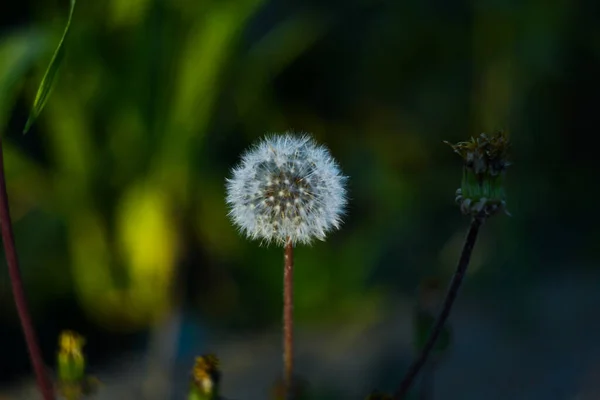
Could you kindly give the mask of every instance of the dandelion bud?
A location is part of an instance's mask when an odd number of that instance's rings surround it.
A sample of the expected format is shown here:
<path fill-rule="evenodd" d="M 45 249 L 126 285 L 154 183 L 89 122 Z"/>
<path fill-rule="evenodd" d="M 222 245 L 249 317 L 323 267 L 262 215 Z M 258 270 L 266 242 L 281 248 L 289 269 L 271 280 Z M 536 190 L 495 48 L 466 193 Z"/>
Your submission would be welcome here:
<path fill-rule="evenodd" d="M 308 244 L 314 239 L 324 240 L 327 232 L 339 228 L 346 203 L 345 177 L 341 174 L 339 167 L 326 148 L 319 145 L 308 135 L 297 136 L 287 133 L 282 135 L 272 135 L 265 138 L 244 154 L 238 166 L 233 169 L 231 179 L 226 180 L 227 202 L 230 208 L 229 216 L 242 233 L 252 239 L 259 239 L 267 243 L 274 242 L 284 246 L 290 240 L 292 244 L 301 243 Z"/>
<path fill-rule="evenodd" d="M 57 388 L 60 395 L 67 400 L 77 400 L 91 394 L 95 393 L 100 385 L 100 381 L 96 378 L 85 374 L 86 363 L 85 356 L 82 350 L 85 343 L 84 337 L 73 331 L 66 330 L 61 332 L 59 338 L 57 360 L 57 373 L 58 377 Z"/>
<path fill-rule="evenodd" d="M 192 384 L 190 389 L 189 400 L 209 400 L 218 399 L 219 393 L 219 387 L 221 375 L 219 368 L 219 361 L 217 357 L 211 354 L 207 354 L 196 358 L 195 364 L 192 371 Z"/>
<path fill-rule="evenodd" d="M 510 147 L 510 141 L 504 131 L 500 131 L 490 136 L 482 132 L 478 137 L 465 142 L 460 142 L 454 145 L 447 142 L 453 149 L 458 154 L 463 158 L 464 163 L 462 184 L 460 189 L 456 191 L 456 200 L 464 214 L 477 215 L 483 212 L 487 217 L 501 210 L 510 215 L 506 209 L 505 195 L 503 183 L 506 169 L 510 164 L 507 158 Z"/>
<path fill-rule="evenodd" d="M 72 331 L 67 330 L 62 332 L 59 338 L 58 363 L 58 377 L 61 382 L 78 382 L 83 379 L 85 372 L 85 358 L 82 351 L 85 340 L 82 336 Z"/>

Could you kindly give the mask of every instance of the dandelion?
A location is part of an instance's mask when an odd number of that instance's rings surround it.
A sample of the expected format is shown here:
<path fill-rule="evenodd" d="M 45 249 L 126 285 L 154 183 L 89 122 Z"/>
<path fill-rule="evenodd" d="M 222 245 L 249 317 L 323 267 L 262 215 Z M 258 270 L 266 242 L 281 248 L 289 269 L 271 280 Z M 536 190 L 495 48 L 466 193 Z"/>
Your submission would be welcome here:
<path fill-rule="evenodd" d="M 281 245 L 302 243 L 309 244 L 313 239 L 324 240 L 327 232 L 339 228 L 346 201 L 345 177 L 341 175 L 340 169 L 325 147 L 319 145 L 308 135 L 297 136 L 290 134 L 268 136 L 244 154 L 240 163 L 233 171 L 233 177 L 227 181 L 227 202 L 230 207 L 230 217 L 243 233 L 251 239 L 260 239 L 265 243 L 275 242 Z"/>
<path fill-rule="evenodd" d="M 310 244 L 314 239 L 324 240 L 327 233 L 340 227 L 347 202 L 345 183 L 347 178 L 343 176 L 336 162 L 325 147 L 317 144 L 309 135 L 286 133 L 282 135 L 269 135 L 242 155 L 241 163 L 232 170 L 232 176 L 226 183 L 228 205 L 230 209 L 229 215 L 233 222 L 245 236 L 268 244 L 275 243 L 284 247 L 284 378 L 288 391 L 291 385 L 293 360 L 292 304 L 293 300 L 293 247 L 297 244 Z"/>

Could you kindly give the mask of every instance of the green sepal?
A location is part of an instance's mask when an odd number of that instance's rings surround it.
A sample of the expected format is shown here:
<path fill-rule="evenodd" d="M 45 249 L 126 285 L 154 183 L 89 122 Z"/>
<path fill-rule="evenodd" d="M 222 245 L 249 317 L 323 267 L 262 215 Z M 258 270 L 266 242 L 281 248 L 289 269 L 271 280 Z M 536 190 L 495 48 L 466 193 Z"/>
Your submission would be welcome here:
<path fill-rule="evenodd" d="M 67 354 L 59 353 L 58 358 L 58 378 L 60 381 L 71 382 L 79 382 L 84 378 L 85 374 L 85 361 L 83 358 L 73 357 Z"/>
<path fill-rule="evenodd" d="M 217 400 L 218 398 L 218 394 L 217 396 L 216 391 L 212 391 L 208 393 L 206 393 L 195 386 L 197 385 L 192 384 L 191 386 L 190 384 L 190 389 L 188 395 L 188 400 Z"/>
<path fill-rule="evenodd" d="M 504 181 L 504 172 L 494 176 L 487 173 L 476 174 L 473 170 L 465 167 L 463 170 L 463 175 L 461 187 L 463 199 L 470 199 L 474 204 L 483 198 L 484 198 L 492 202 L 500 202 L 505 200 Z"/>

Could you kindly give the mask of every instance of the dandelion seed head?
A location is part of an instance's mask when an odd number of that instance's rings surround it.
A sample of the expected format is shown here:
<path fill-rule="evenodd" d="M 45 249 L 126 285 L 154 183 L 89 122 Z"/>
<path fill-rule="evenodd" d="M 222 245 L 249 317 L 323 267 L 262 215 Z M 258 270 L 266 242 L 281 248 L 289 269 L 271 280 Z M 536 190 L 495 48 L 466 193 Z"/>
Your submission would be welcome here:
<path fill-rule="evenodd" d="M 247 237 L 268 243 L 273 242 L 282 245 L 286 244 L 288 239 L 295 243 L 309 244 L 314 239 L 324 240 L 327 232 L 340 227 L 347 202 L 345 183 L 347 178 L 343 176 L 337 164 L 325 147 L 317 144 L 309 135 L 286 133 L 281 135 L 271 135 L 267 136 L 243 154 L 240 162 L 232 171 L 232 176 L 226 183 L 227 196 L 226 200 L 229 207 L 229 215 L 234 223 Z"/>

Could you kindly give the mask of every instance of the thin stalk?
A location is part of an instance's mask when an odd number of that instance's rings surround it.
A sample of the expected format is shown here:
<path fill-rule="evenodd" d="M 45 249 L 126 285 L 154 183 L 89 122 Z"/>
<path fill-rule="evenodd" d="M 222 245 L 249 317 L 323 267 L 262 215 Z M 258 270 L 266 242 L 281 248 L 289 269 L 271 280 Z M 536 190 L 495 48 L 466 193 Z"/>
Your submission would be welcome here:
<path fill-rule="evenodd" d="M 293 243 L 288 239 L 284 252 L 284 306 L 283 317 L 284 321 L 283 332 L 284 352 L 283 356 L 284 362 L 284 381 L 286 400 L 291 398 L 293 371 L 293 269 L 294 265 L 293 256 Z"/>
<path fill-rule="evenodd" d="M 35 372 L 38 388 L 45 400 L 54 400 L 55 397 L 53 391 L 52 384 L 46 372 L 46 369 L 41 354 L 29 312 L 18 263 L 18 259 L 13 236 L 5 178 L 3 155 L 2 139 L 0 137 L 0 221 L 1 231 L 13 294 L 29 354 Z"/>
<path fill-rule="evenodd" d="M 394 400 L 401 400 L 405 398 L 419 372 L 425 364 L 450 314 L 453 305 L 457 297 L 459 289 L 465 275 L 478 234 L 480 228 L 484 220 L 482 214 L 474 217 L 464 243 L 461 255 L 455 272 L 451 282 L 440 313 L 432 329 L 428 339 L 419 355 L 413 362 L 394 395 Z"/>
<path fill-rule="evenodd" d="M 424 365 L 422 374 L 423 374 L 421 382 L 420 392 L 418 398 L 420 400 L 434 400 L 434 390 L 435 376 L 436 360 L 430 360 Z"/>

